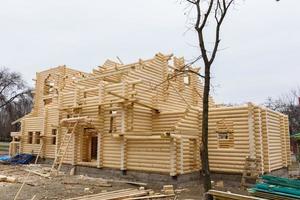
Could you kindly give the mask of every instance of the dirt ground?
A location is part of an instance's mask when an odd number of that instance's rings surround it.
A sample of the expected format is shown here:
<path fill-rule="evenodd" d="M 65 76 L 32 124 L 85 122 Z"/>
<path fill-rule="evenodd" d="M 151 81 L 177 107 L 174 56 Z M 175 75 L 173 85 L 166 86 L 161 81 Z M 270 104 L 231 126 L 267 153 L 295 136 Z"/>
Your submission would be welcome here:
<path fill-rule="evenodd" d="M 50 199 L 64 199 L 84 195 L 129 188 L 139 188 L 139 186 L 107 180 L 99 178 L 95 178 L 79 175 L 72 176 L 68 175 L 64 175 L 50 178 L 46 178 L 35 174 L 31 174 L 28 179 L 21 192 L 18 199 L 23 200 L 31 199 L 35 196 L 35 200 Z M 0 175 L 12 176 L 17 178 L 17 182 L 15 183 L 0 182 L 0 200 L 13 200 L 19 188 L 21 187 L 22 183 L 26 178 L 28 172 L 24 170 L 27 166 L 18 166 L 4 165 L 0 164 Z M 194 183 L 183 187 L 175 188 L 176 199 L 202 199 L 203 192 L 202 191 L 202 185 Z M 233 182 L 224 182 L 224 187 L 219 189 L 238 193 L 245 194 L 247 192 L 239 190 L 239 183 Z M 152 189 L 156 192 L 162 192 L 160 186 L 151 185 L 151 187 L 146 187 L 146 189 Z M 105 182 L 112 186 L 101 186 Z"/>

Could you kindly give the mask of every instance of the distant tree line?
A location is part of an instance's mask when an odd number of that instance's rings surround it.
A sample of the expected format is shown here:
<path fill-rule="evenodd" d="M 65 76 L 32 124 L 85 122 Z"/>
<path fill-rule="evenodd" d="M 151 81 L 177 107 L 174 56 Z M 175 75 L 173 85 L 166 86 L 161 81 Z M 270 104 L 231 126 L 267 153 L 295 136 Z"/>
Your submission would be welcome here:
<path fill-rule="evenodd" d="M 16 72 L 13 72 L 7 68 L 2 67 L 0 70 L 0 141 L 10 141 L 10 131 L 18 131 L 19 127 L 19 124 L 12 126 L 11 123 L 16 120 L 22 117 L 30 112 L 33 104 L 33 100 L 32 91 L 30 87 L 25 82 L 20 74 Z"/>
<path fill-rule="evenodd" d="M 300 87 L 296 89 L 292 90 L 286 94 L 274 99 L 269 97 L 266 102 L 265 106 L 273 110 L 278 111 L 287 115 L 288 115 L 289 119 L 290 132 L 291 134 L 295 134 L 300 132 Z"/>

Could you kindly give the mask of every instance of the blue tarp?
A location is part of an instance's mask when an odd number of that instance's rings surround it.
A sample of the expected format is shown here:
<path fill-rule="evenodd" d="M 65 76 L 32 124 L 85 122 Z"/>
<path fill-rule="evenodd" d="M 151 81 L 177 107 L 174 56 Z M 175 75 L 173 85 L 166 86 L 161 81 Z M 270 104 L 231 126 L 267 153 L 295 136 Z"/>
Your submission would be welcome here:
<path fill-rule="evenodd" d="M 3 161 L 4 163 L 9 164 L 15 164 L 13 165 L 22 164 L 28 164 L 34 160 L 35 158 L 36 157 L 30 154 L 17 154 L 17 155 L 9 159 Z"/>
<path fill-rule="evenodd" d="M 8 161 L 11 157 L 7 155 L 1 155 L 0 157 L 0 161 Z"/>

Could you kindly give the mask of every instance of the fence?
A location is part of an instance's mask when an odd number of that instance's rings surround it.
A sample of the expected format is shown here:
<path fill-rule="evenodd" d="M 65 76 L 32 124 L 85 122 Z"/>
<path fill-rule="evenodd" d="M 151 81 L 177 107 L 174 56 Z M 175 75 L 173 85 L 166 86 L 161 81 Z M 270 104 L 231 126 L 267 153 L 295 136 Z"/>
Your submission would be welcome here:
<path fill-rule="evenodd" d="M 0 142 L 0 154 L 3 154 L 6 153 L 4 154 L 8 153 L 9 149 L 9 142 Z"/>

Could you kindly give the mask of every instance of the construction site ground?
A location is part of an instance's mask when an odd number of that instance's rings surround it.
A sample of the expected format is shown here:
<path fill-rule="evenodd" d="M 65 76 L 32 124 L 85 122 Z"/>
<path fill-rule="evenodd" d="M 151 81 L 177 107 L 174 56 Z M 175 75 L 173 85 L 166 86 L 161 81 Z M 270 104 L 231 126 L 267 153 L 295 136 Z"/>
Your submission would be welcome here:
<path fill-rule="evenodd" d="M 99 178 L 94 178 L 82 175 L 61 175 L 54 177 L 48 178 L 35 174 L 30 174 L 29 178 L 26 178 L 29 172 L 24 170 L 29 168 L 26 166 L 18 165 L 16 166 L 0 164 L 0 175 L 17 178 L 14 182 L 9 182 L 5 181 L 0 182 L 0 200 L 13 200 L 17 192 L 25 179 L 26 183 L 22 189 L 17 199 L 24 200 L 31 199 L 35 196 L 34 200 L 49 199 L 63 199 L 85 195 L 130 188 L 138 188 L 141 186 L 122 182 L 118 180 L 107 180 Z M 203 194 L 202 189 L 202 185 L 194 182 L 193 183 L 178 187 L 174 186 L 176 199 L 202 199 Z M 241 194 L 247 194 L 247 192 L 239 189 L 239 182 L 229 181 L 231 182 L 225 182 L 221 188 L 217 188 L 225 191 L 229 191 Z M 156 192 L 162 193 L 161 190 L 162 189 L 161 185 L 155 185 L 151 184 L 151 186 L 143 186 L 147 189 L 152 189 Z M 174 200 L 174 197 L 170 198 Z"/>

